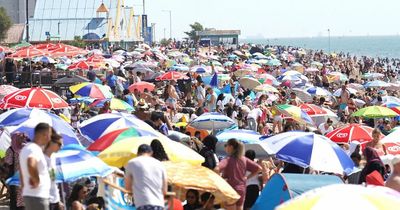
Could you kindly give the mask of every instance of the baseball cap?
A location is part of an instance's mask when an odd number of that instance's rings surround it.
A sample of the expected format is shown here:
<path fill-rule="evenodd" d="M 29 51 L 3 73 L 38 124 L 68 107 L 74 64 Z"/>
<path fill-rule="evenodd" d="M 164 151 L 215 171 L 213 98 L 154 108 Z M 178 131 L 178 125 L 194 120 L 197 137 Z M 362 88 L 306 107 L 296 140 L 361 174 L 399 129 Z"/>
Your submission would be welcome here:
<path fill-rule="evenodd" d="M 137 155 L 139 155 L 145 153 L 149 153 L 153 152 L 151 146 L 150 146 L 146 144 L 141 144 L 138 148 Z"/>

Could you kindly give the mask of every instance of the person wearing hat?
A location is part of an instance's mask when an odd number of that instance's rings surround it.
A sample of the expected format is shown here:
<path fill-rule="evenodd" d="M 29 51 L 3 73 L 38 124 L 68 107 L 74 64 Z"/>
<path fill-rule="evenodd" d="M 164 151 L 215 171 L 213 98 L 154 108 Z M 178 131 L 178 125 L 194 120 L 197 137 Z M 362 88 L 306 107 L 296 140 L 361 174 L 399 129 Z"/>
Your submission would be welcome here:
<path fill-rule="evenodd" d="M 140 119 L 144 121 L 146 121 L 150 120 L 151 113 L 148 110 L 149 106 L 148 105 L 145 101 L 144 99 L 140 99 L 136 107 L 137 108 L 134 113 L 135 116 Z"/>
<path fill-rule="evenodd" d="M 133 193 L 134 202 L 136 209 L 140 210 L 149 209 L 159 210 L 164 209 L 164 197 L 167 192 L 167 178 L 165 166 L 158 160 L 152 157 L 153 152 L 151 147 L 147 144 L 143 144 L 138 147 L 137 157 L 130 160 L 125 167 L 126 171 L 125 178 L 125 189 Z"/>
<path fill-rule="evenodd" d="M 391 174 L 387 180 L 385 184 L 385 186 L 393 189 L 399 192 L 400 192 L 400 155 L 395 155 L 391 162 L 393 167 L 393 170 Z"/>

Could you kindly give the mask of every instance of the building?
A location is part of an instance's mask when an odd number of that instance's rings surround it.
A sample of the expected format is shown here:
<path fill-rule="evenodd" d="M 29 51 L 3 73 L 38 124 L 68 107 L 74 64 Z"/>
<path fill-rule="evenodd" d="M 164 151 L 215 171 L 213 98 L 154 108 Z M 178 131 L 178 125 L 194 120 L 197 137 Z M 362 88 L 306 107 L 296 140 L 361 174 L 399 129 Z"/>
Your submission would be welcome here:
<path fill-rule="evenodd" d="M 134 14 L 133 8 L 124 6 L 124 0 L 37 0 L 33 18 L 29 18 L 29 42 L 44 42 L 50 40 L 54 40 L 66 42 L 74 40 L 77 36 L 89 42 L 96 42 L 104 44 L 113 43 L 117 43 L 122 46 L 127 46 L 123 44 L 141 41 L 141 17 Z"/>
<path fill-rule="evenodd" d="M 25 24 L 13 24 L 9 29 L 7 32 L 6 37 L 4 40 L 2 40 L 1 44 L 12 45 L 12 44 L 16 44 L 21 42 L 23 37 L 23 33 L 25 29 Z"/>
<path fill-rule="evenodd" d="M 14 24 L 22 23 L 26 23 L 26 2 L 28 2 L 28 17 L 33 17 L 34 13 L 35 7 L 37 0 L 0 0 L 0 6 L 5 8 L 7 12 Z"/>
<path fill-rule="evenodd" d="M 223 30 L 209 29 L 205 30 L 196 32 L 197 37 L 198 35 L 201 43 L 207 43 L 207 42 L 214 46 L 217 45 L 221 44 L 228 45 L 238 45 L 239 36 L 242 32 L 239 30 Z"/>

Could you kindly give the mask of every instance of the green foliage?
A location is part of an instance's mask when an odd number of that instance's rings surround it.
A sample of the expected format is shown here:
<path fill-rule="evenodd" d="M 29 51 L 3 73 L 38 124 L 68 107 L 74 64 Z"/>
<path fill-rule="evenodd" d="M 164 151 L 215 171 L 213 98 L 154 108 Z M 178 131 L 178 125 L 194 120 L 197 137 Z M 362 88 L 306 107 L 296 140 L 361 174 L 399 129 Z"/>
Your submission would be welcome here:
<path fill-rule="evenodd" d="M 74 39 L 75 40 L 71 42 L 70 45 L 77 47 L 82 48 L 86 47 L 86 42 L 79 36 L 75 36 Z"/>
<path fill-rule="evenodd" d="M 6 11 L 4 7 L 0 7 L 0 41 L 5 39 L 6 37 L 7 32 L 12 25 L 12 22 L 9 16 L 8 16 Z"/>
<path fill-rule="evenodd" d="M 192 40 L 196 42 L 198 42 L 199 38 L 196 34 L 197 31 L 201 31 L 205 29 L 203 27 L 200 23 L 196 22 L 194 24 L 190 24 L 191 30 L 192 31 L 186 32 L 185 33 L 187 36 L 188 34 L 188 37 Z"/>
<path fill-rule="evenodd" d="M 167 46 L 172 42 L 170 41 L 172 40 L 163 38 L 162 40 L 161 38 L 160 44 L 163 46 Z"/>

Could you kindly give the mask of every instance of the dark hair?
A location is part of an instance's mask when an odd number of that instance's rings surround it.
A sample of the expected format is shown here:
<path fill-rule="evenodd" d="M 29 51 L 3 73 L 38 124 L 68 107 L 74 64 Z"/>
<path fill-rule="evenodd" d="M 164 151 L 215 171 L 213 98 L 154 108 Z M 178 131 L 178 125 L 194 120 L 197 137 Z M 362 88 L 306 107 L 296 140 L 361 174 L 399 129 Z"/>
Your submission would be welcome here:
<path fill-rule="evenodd" d="M 62 138 L 62 136 L 56 132 L 56 131 L 52 126 L 51 130 L 52 130 L 51 140 L 52 142 L 56 142 Z"/>
<path fill-rule="evenodd" d="M 160 119 L 161 120 L 163 120 L 164 116 L 163 118 L 163 114 L 164 113 L 160 112 L 153 111 L 151 114 L 151 121 L 155 122 L 156 121 Z"/>
<path fill-rule="evenodd" d="M 80 185 L 79 183 L 74 185 L 71 193 L 70 196 L 67 201 L 67 207 L 72 207 L 72 203 L 77 200 L 79 200 L 79 194 L 80 190 L 84 188 L 85 186 L 81 184 Z"/>
<path fill-rule="evenodd" d="M 232 151 L 234 152 L 230 155 L 236 158 L 240 158 L 243 154 L 243 148 L 244 150 L 243 144 L 236 139 L 234 138 L 232 138 L 228 140 L 227 145 L 228 145 L 232 146 L 234 151 Z"/>
<path fill-rule="evenodd" d="M 124 89 L 123 92 L 124 96 L 125 95 L 129 94 L 129 90 L 128 89 Z"/>
<path fill-rule="evenodd" d="M 169 160 L 168 156 L 165 151 L 163 146 L 159 140 L 155 139 L 151 142 L 151 144 L 150 145 L 153 151 L 153 155 L 152 156 L 156 159 L 160 161 L 167 161 Z"/>
<path fill-rule="evenodd" d="M 201 199 L 200 197 L 201 201 L 202 202 L 206 202 L 212 198 L 215 198 L 214 195 L 213 196 L 210 192 L 206 192 L 202 194 L 201 195 Z"/>
<path fill-rule="evenodd" d="M 137 154 L 139 156 L 145 153 L 151 153 L 152 151 L 152 150 L 151 146 L 150 146 L 146 144 L 142 144 L 138 147 Z"/>
<path fill-rule="evenodd" d="M 218 138 L 217 140 L 216 136 L 212 135 L 210 135 L 206 136 L 203 140 L 203 143 L 205 147 L 215 152 L 216 150 L 216 143 L 218 142 Z"/>
<path fill-rule="evenodd" d="M 359 153 L 355 152 L 353 152 L 350 157 L 353 158 L 354 158 L 360 161 L 362 157 L 361 156 Z"/>
<path fill-rule="evenodd" d="M 245 157 L 246 157 L 251 160 L 254 160 L 256 156 L 256 155 L 255 151 L 250 149 L 251 150 L 247 150 L 245 153 Z"/>
<path fill-rule="evenodd" d="M 200 195 L 198 191 L 193 189 L 189 189 L 186 193 L 186 197 L 189 193 L 193 193 L 195 197 L 196 203 L 197 204 L 199 204 L 199 199 Z"/>
<path fill-rule="evenodd" d="M 45 131 L 49 131 L 50 127 L 50 125 L 46 123 L 41 123 L 37 124 L 37 125 L 34 130 L 35 135 L 37 135 L 37 134 Z"/>

